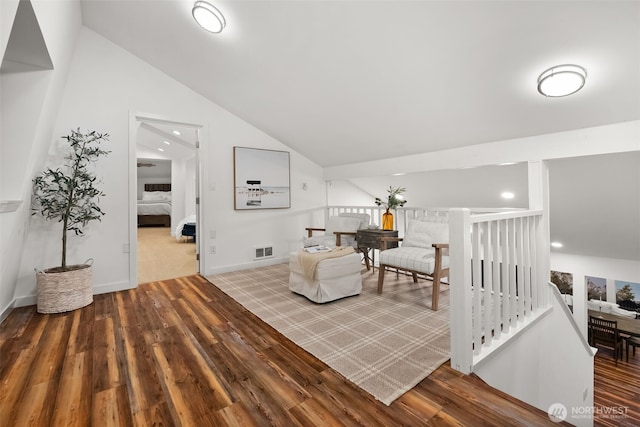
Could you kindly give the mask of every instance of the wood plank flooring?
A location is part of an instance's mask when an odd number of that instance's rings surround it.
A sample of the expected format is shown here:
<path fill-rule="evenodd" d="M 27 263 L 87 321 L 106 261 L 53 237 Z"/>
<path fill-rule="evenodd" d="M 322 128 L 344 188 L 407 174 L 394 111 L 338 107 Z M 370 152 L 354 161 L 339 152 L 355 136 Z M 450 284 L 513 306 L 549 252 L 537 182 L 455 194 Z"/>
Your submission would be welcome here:
<path fill-rule="evenodd" d="M 630 351 L 629 362 L 619 360 L 616 366 L 613 356 L 613 351 L 601 348 L 596 355 L 594 366 L 594 405 L 596 412 L 594 426 L 598 427 L 603 426 L 640 426 L 640 351 L 636 350 L 635 358 Z"/>
<path fill-rule="evenodd" d="M 489 387 L 476 377 L 462 375 L 445 364 L 390 406 L 380 403 L 258 319 L 199 275 L 145 284 L 133 290 L 95 296 L 94 304 L 71 313 L 48 315 L 37 314 L 34 307 L 16 308 L 0 327 L 0 426 L 134 426 L 414 426 L 466 425 L 517 426 L 557 425 L 549 420 L 546 414 Z M 629 378 L 621 361 L 615 370 L 604 354 L 595 366 L 603 379 L 597 384 L 596 397 L 608 405 L 618 404 L 618 386 Z M 623 400 L 628 404 L 634 399 L 638 410 L 638 388 L 628 385 Z"/>

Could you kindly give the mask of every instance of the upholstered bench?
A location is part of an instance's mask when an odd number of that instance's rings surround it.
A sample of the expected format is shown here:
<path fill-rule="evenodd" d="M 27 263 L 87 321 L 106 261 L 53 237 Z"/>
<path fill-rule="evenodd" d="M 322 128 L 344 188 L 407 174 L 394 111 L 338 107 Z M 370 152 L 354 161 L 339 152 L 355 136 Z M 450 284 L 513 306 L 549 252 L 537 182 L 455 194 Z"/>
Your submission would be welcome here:
<path fill-rule="evenodd" d="M 323 259 L 317 263 L 313 279 L 306 272 L 300 261 L 300 252 L 290 253 L 289 262 L 290 271 L 289 284 L 289 289 L 295 293 L 302 295 L 317 303 L 323 303 L 358 294 L 362 291 L 361 258 L 359 254 L 352 252 L 346 255 L 335 258 Z"/>

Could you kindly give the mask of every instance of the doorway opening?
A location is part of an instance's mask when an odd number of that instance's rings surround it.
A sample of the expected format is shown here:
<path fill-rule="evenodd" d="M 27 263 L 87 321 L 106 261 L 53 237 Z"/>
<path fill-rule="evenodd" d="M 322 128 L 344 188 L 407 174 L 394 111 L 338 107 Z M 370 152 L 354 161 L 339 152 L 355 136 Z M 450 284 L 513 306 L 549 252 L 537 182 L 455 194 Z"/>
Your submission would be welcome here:
<path fill-rule="evenodd" d="M 202 126 L 149 115 L 134 115 L 131 120 L 130 133 L 130 153 L 132 166 L 130 170 L 131 207 L 130 226 L 130 282 L 136 284 L 169 279 L 200 273 L 200 252 L 201 240 L 199 235 L 200 201 L 200 170 L 198 153 L 200 132 Z"/>

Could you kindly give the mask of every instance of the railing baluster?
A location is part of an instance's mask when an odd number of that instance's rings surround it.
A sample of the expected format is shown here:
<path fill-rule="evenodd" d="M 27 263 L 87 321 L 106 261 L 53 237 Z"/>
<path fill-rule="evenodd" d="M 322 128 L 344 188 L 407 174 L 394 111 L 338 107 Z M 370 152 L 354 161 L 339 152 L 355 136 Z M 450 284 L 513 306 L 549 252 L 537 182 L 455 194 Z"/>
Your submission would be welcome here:
<path fill-rule="evenodd" d="M 529 315 L 531 312 L 531 263 L 529 231 L 529 218 L 523 218 L 523 233 L 524 241 L 523 245 L 524 253 L 524 261 L 523 265 L 524 269 L 525 301 L 525 315 Z"/>
<path fill-rule="evenodd" d="M 517 326 L 516 322 L 517 316 L 517 306 L 518 302 L 516 285 L 517 279 L 517 266 L 516 243 L 516 219 L 512 218 L 508 220 L 509 236 L 509 296 L 511 309 L 510 314 L 510 321 L 511 327 L 515 328 Z"/>
<path fill-rule="evenodd" d="M 522 218 L 518 218 L 516 223 L 517 237 L 516 245 L 517 261 L 517 271 L 516 276 L 518 299 L 518 323 L 524 322 L 525 310 L 525 296 L 523 256 L 523 237 Z"/>
<path fill-rule="evenodd" d="M 499 221 L 491 221 L 491 227 L 492 231 L 490 243 L 492 247 L 491 255 L 492 261 L 491 265 L 492 273 L 492 297 L 493 301 L 492 305 L 493 309 L 492 323 L 493 323 L 494 338 L 499 339 L 501 336 L 501 299 L 500 276 L 499 236 Z"/>
<path fill-rule="evenodd" d="M 500 221 L 500 242 L 501 264 L 501 282 L 502 304 L 502 326 L 505 333 L 510 333 L 510 321 L 509 321 L 511 313 L 510 304 L 511 300 L 509 282 L 509 263 L 508 230 L 507 224 L 508 220 L 505 219 Z"/>
<path fill-rule="evenodd" d="M 472 262 L 473 272 L 472 276 L 473 280 L 473 325 L 474 329 L 473 336 L 474 354 L 480 354 L 482 343 L 482 327 L 483 323 L 482 318 L 482 281 L 481 258 L 480 242 L 481 238 L 481 231 L 479 223 L 473 223 L 472 240 L 472 244 L 471 259 L 466 262 Z"/>
<path fill-rule="evenodd" d="M 536 286 L 540 278 L 538 276 L 538 270 L 537 266 L 538 264 L 536 247 L 537 245 L 536 231 L 536 226 L 537 218 L 530 218 L 529 223 L 530 254 L 531 266 L 532 299 L 532 310 L 537 311 L 539 307 L 538 292 L 538 286 Z"/>
<path fill-rule="evenodd" d="M 492 281 L 491 272 L 492 274 L 490 243 L 491 222 L 487 222 L 483 224 L 482 255 L 483 253 L 483 276 L 484 290 L 483 294 L 484 322 L 484 339 L 485 345 L 490 346 L 492 341 L 492 300 L 491 295 L 492 287 L 491 285 Z"/>

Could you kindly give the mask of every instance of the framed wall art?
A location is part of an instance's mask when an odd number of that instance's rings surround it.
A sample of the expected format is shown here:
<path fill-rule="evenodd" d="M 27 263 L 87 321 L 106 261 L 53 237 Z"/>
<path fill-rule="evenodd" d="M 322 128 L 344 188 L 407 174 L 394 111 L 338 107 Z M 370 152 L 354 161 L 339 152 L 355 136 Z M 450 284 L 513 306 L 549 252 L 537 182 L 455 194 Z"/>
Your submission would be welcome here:
<path fill-rule="evenodd" d="M 606 282 L 606 278 L 595 277 L 589 276 L 585 276 L 585 278 L 587 289 L 587 296 L 588 300 L 596 300 L 607 301 Z"/>
<path fill-rule="evenodd" d="M 616 296 L 616 303 L 618 303 L 621 308 L 632 311 L 636 311 L 640 309 L 640 283 L 631 282 L 625 281 L 615 280 Z"/>
<path fill-rule="evenodd" d="M 239 210 L 290 208 L 290 152 L 242 147 L 234 147 L 234 209 Z"/>

